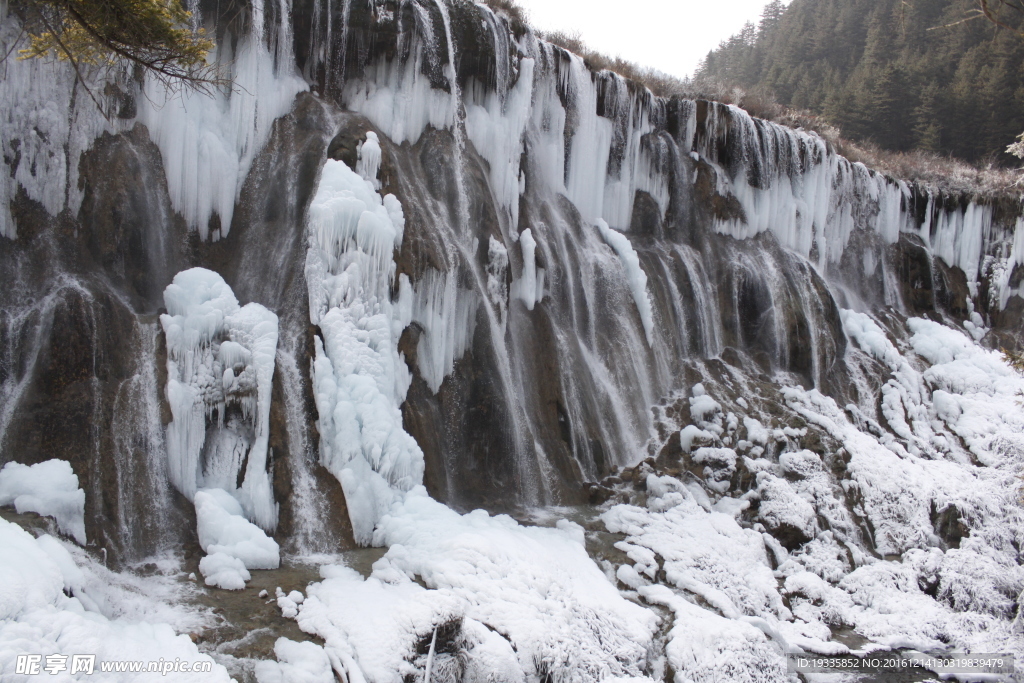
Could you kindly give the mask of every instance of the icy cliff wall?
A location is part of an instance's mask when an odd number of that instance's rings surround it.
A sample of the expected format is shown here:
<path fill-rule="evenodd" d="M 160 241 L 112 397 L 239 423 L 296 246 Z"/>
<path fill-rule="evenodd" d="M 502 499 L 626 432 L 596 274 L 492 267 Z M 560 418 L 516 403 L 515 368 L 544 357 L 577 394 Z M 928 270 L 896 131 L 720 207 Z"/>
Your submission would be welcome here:
<path fill-rule="evenodd" d="M 687 359 L 720 356 L 750 374 L 780 375 L 853 402 L 873 403 L 849 382 L 839 308 L 931 312 L 982 337 L 990 328 L 1018 326 L 1017 203 L 948 196 L 882 176 L 843 158 L 814 135 L 753 119 L 743 111 L 715 103 L 660 98 L 610 72 L 593 73 L 581 59 L 543 41 L 479 4 L 430 2 L 313 4 L 296 21 L 296 63 L 319 96 L 363 116 L 382 142 L 384 191 L 393 192 L 406 208 L 406 232 L 396 256 L 398 276 L 406 275 L 419 302 L 431 302 L 431 315 L 414 314 L 400 346 L 415 375 L 404 410 L 407 426 L 426 452 L 428 485 L 467 506 L 511 490 L 519 501 L 565 500 L 573 481 L 592 479 L 639 456 L 654 434 L 647 407 L 676 388 Z M 332 141 L 330 154 L 344 160 L 363 138 L 355 123 Z M 473 341 L 462 343 L 467 319 Z"/>
<path fill-rule="evenodd" d="M 840 308 L 935 316 L 995 343 L 1021 327 L 1024 246 L 1017 202 L 934 194 L 849 163 L 815 136 L 751 118 L 736 108 L 708 102 L 656 98 L 640 86 L 588 65 L 479 4 L 441 0 L 301 2 L 253 3 L 231 19 L 202 4 L 200 18 L 219 37 L 217 55 L 236 85 L 211 97 L 173 97 L 127 75 L 89 84 L 107 108 L 106 118 L 62 66 L 8 60 L 0 87 L 3 164 L 0 182 L 3 348 L 0 459 L 42 460 L 59 455 L 96 474 L 87 484 L 91 521 L 114 517 L 100 508 L 146 509 L 119 492 L 141 476 L 156 491 L 166 479 L 164 340 L 152 318 L 174 273 L 198 264 L 220 272 L 239 298 L 269 307 L 282 321 L 277 368 L 296 368 L 270 409 L 267 475 L 275 490 L 296 492 L 324 430 L 314 430 L 309 366 L 318 357 L 317 384 L 337 370 L 338 354 L 310 335 L 308 325 L 345 320 L 355 299 L 402 310 L 403 328 L 378 332 L 398 339 L 398 364 L 381 390 L 403 393 L 402 426 L 424 452 L 424 481 L 433 494 L 458 506 L 571 502 L 581 495 L 578 484 L 645 457 L 658 438 L 649 408 L 682 386 L 690 360 L 714 357 L 752 377 L 807 386 L 875 411 L 876 397 L 851 380 Z M 400 200 L 404 227 L 388 233 L 325 223 L 320 230 L 323 267 L 308 275 L 306 226 L 321 205 L 314 195 L 327 158 L 377 180 L 373 190 Z M 358 245 L 363 291 L 341 280 L 352 264 L 331 262 L 345 239 Z M 367 172 L 367 131 L 377 136 L 379 174 Z M 18 38 L 17 16 L 8 16 L 0 34 L 8 50 Z M 87 456 L 79 445 L 82 420 L 92 425 Z M 157 453 L 140 472 L 136 452 Z M 111 546 L 137 543 L 111 531 Z M 324 284 L 311 311 L 313 279 Z M 343 440 L 326 438 L 332 453 Z"/>

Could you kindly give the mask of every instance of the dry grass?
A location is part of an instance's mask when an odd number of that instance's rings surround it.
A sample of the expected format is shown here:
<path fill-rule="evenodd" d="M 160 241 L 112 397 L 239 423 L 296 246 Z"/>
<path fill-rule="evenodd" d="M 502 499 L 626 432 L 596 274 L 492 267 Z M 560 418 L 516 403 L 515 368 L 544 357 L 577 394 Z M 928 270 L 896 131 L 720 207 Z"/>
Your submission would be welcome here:
<path fill-rule="evenodd" d="M 707 79 L 681 79 L 648 67 L 642 67 L 619 56 L 611 57 L 590 48 L 578 33 L 534 31 L 542 39 L 580 56 L 588 67 L 595 71 L 609 70 L 644 86 L 657 96 L 710 100 L 738 106 L 753 116 L 793 128 L 814 132 L 835 148 L 837 152 L 853 162 L 861 162 L 870 168 L 892 177 L 914 182 L 933 190 L 989 196 L 1019 196 L 1024 178 L 1024 169 L 1006 169 L 994 163 L 977 166 L 952 157 L 921 151 L 902 153 L 884 150 L 871 143 L 857 142 L 844 138 L 840 130 L 819 115 L 779 105 L 770 94 L 746 91 Z M 480 0 L 497 13 L 507 16 L 517 32 L 530 28 L 528 14 L 512 0 Z"/>

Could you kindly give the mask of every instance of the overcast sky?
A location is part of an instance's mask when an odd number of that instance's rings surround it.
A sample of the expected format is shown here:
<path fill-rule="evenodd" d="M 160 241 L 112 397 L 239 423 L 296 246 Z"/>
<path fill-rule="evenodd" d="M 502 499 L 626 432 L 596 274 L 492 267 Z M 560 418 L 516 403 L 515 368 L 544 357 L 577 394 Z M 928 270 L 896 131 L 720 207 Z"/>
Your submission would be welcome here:
<path fill-rule="evenodd" d="M 670 74 L 683 77 L 691 74 L 700 60 L 723 40 L 740 30 L 745 22 L 750 20 L 756 23 L 767 0 L 516 0 L 529 12 L 531 26 L 543 30 L 579 31 L 581 37 L 590 47 L 610 56 L 619 55 L 640 65 L 653 67 Z"/>

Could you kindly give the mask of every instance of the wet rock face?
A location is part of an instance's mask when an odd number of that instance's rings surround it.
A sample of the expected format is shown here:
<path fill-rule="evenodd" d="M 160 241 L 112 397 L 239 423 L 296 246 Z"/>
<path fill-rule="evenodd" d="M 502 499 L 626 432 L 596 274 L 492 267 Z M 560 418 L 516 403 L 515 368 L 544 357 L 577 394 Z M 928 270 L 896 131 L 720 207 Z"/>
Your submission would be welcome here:
<path fill-rule="evenodd" d="M 243 187 L 228 237 L 218 243 L 197 245 L 196 256 L 199 263 L 222 274 L 231 285 L 239 300 L 259 302 L 278 314 L 292 335 L 304 333 L 309 320 L 306 287 L 303 273 L 306 245 L 304 225 L 306 212 L 314 192 L 327 147 L 335 125 L 323 104 L 307 93 L 301 93 L 296 99 L 291 112 L 275 121 L 269 141 L 256 159 Z"/>
<path fill-rule="evenodd" d="M 70 462 L 86 494 L 86 531 L 91 542 L 106 550 L 112 562 L 154 552 L 169 529 L 160 529 L 162 522 L 152 510 L 153 451 L 160 446 L 152 440 L 142 395 L 141 378 L 148 370 L 136 350 L 147 345 L 142 336 L 155 334 L 154 330 L 139 326 L 135 314 L 110 293 L 67 288 L 52 295 L 52 305 L 40 312 L 35 333 L 39 344 L 29 362 L 31 375 L 17 401 L 3 436 L 4 454 L 18 454 L 18 461 L 32 463 L 57 458 Z M 125 528 L 122 522 L 131 520 L 132 529 Z"/>
<path fill-rule="evenodd" d="M 303 543 L 323 544 L 325 552 L 356 547 L 343 491 L 339 482 L 318 464 L 318 453 L 315 424 L 311 421 L 306 427 L 306 434 L 313 436 L 304 451 L 293 452 L 289 433 L 287 401 L 283 388 L 286 381 L 281 369 L 276 368 L 270 417 L 270 462 L 274 499 L 281 502 L 278 525 L 274 535 L 276 541 L 288 551 L 305 552 L 311 548 L 302 547 Z M 317 502 L 321 531 L 317 538 L 309 539 L 300 538 L 307 530 L 299 516 L 305 513 L 293 504 L 298 488 L 309 485 L 296 470 L 304 469 L 298 459 L 304 459 L 307 470 L 314 480 L 313 489 L 318 493 Z M 315 416 L 315 407 L 311 391 L 305 398 L 304 413 Z"/>
<path fill-rule="evenodd" d="M 119 135 L 103 134 L 82 158 L 79 166 L 85 195 L 78 219 L 89 253 L 98 268 L 120 285 L 126 292 L 138 298 L 150 311 L 158 308 L 163 287 L 177 271 L 176 266 L 184 262 L 182 251 L 186 229 L 169 205 L 160 152 L 151 141 L 144 126 L 136 125 L 130 132 Z"/>
<path fill-rule="evenodd" d="M 160 156 L 143 127 L 99 139 L 81 161 L 83 202 L 77 217 L 65 212 L 53 218 L 22 193 L 11 206 L 19 231 L 19 239 L 0 246 L 0 318 L 6 343 L 0 351 L 0 389 L 4 404 L 0 421 L 0 462 L 15 459 L 29 464 L 59 457 L 71 463 L 86 494 L 86 528 L 89 541 L 104 549 L 112 563 L 152 552 L 177 531 L 161 515 L 179 514 L 173 502 L 157 513 L 153 497 L 170 496 L 152 455 L 162 447 L 158 426 L 160 409 L 148 410 L 157 399 L 150 384 L 155 330 L 150 312 L 156 309 L 155 296 L 163 288 L 162 273 L 175 271 L 180 263 L 184 224 L 170 211 Z"/>

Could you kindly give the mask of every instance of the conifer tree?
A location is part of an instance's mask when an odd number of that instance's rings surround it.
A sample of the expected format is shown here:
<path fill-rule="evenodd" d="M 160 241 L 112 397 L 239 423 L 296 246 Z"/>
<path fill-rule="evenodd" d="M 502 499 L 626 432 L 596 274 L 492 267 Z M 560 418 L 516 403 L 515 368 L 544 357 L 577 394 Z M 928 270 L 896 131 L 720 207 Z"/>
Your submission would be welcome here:
<path fill-rule="evenodd" d="M 204 36 L 202 29 L 194 30 L 191 25 L 191 15 L 178 0 L 10 0 L 10 8 L 20 16 L 30 40 L 29 47 L 21 51 L 21 58 L 38 58 L 52 55 L 71 63 L 80 77 L 83 67 L 106 67 L 121 64 L 142 69 L 172 86 L 183 85 L 202 88 L 218 83 L 206 57 L 214 44 Z"/>

